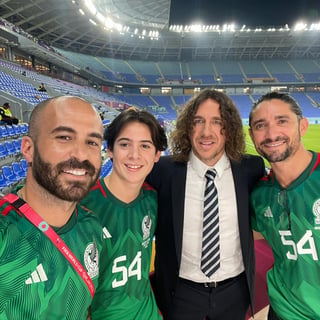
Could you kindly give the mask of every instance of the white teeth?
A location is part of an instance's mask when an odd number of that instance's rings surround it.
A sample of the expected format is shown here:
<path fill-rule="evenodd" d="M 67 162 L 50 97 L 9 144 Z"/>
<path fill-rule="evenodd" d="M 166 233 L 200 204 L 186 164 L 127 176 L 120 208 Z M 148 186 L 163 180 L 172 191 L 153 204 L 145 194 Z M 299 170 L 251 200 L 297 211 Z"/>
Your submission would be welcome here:
<path fill-rule="evenodd" d="M 128 168 L 133 169 L 137 169 L 141 167 L 142 166 L 136 165 L 137 166 L 131 165 L 127 165 Z"/>
<path fill-rule="evenodd" d="M 279 142 L 275 143 L 271 143 L 267 144 L 267 146 L 272 147 L 276 147 L 281 145 L 285 142 Z"/>
<path fill-rule="evenodd" d="M 82 176 L 86 174 L 86 171 L 84 170 L 77 169 L 79 170 L 65 170 L 64 172 L 78 176 Z"/>

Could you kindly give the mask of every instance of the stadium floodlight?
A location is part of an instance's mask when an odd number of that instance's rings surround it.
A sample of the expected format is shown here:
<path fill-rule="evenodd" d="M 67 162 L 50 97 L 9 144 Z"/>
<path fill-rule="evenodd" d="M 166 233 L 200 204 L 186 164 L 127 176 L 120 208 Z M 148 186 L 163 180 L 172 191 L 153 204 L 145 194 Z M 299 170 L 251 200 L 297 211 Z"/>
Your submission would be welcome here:
<path fill-rule="evenodd" d="M 81 15 L 85 15 L 85 13 L 80 7 L 79 11 Z"/>
<path fill-rule="evenodd" d="M 306 30 L 307 26 L 307 24 L 303 22 L 299 22 L 295 25 L 294 30 L 295 31 L 301 31 Z"/>
<path fill-rule="evenodd" d="M 97 12 L 96 16 L 97 20 L 101 23 L 104 24 L 106 18 L 99 12 Z"/>
<path fill-rule="evenodd" d="M 320 21 L 319 23 L 315 23 L 311 24 L 310 29 L 311 30 L 319 31 L 320 29 Z"/>
<path fill-rule="evenodd" d="M 91 14 L 95 16 L 97 12 L 97 9 L 94 4 L 91 0 L 85 0 L 85 4 Z"/>
<path fill-rule="evenodd" d="M 90 19 L 89 18 L 90 23 L 91 23 L 96 26 L 97 24 L 94 20 Z"/>
<path fill-rule="evenodd" d="M 108 18 L 105 19 L 105 26 L 110 29 L 112 29 L 114 25 L 114 23 L 112 19 L 108 17 Z"/>

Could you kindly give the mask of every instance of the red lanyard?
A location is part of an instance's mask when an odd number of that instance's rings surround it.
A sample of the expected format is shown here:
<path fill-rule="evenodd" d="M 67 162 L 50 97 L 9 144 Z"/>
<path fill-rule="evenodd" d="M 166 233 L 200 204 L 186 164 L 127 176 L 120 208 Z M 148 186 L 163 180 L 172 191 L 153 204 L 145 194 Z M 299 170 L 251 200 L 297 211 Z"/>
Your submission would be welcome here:
<path fill-rule="evenodd" d="M 42 219 L 25 201 L 14 194 L 11 193 L 3 197 L 6 200 L 10 203 L 16 208 L 23 213 L 26 218 L 35 226 L 46 235 L 65 257 L 78 273 L 81 277 L 90 291 L 91 297 L 93 297 L 95 292 L 95 288 L 93 283 L 91 279 L 85 269 L 78 260 L 73 253 L 47 222 Z"/>

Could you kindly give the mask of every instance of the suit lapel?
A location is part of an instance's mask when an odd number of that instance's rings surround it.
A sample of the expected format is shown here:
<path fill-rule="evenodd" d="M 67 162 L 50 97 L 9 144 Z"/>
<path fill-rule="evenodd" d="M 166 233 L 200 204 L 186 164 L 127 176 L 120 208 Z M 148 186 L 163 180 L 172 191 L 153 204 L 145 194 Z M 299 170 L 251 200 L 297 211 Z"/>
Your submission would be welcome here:
<path fill-rule="evenodd" d="M 248 219 L 243 219 L 242 214 L 242 212 L 247 212 L 248 210 L 248 191 L 246 186 L 248 185 L 247 178 L 247 176 L 243 174 L 242 173 L 241 167 L 241 163 L 235 162 L 231 160 L 231 167 L 233 175 L 235 187 L 237 206 L 238 223 L 239 225 L 240 238 L 241 238 L 241 234 L 243 231 L 247 232 L 247 226 L 246 228 L 247 220 Z"/>
<path fill-rule="evenodd" d="M 184 212 L 185 198 L 186 180 L 187 164 L 177 166 L 174 174 L 171 181 L 172 186 L 172 202 L 173 214 L 172 218 L 174 234 L 175 238 L 175 244 L 178 263 L 180 266 L 181 256 L 183 232 Z"/>

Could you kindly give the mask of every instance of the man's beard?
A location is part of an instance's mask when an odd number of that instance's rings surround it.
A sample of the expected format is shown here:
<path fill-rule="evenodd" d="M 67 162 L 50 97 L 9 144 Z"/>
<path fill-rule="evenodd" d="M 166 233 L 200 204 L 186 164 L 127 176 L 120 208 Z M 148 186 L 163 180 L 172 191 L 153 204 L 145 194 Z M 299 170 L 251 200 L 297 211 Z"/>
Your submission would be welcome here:
<path fill-rule="evenodd" d="M 277 138 L 273 140 L 269 139 L 264 140 L 261 144 L 261 145 L 274 142 L 281 141 L 283 141 L 282 140 L 286 142 L 286 149 L 282 152 L 281 153 L 277 151 L 270 153 L 265 152 L 262 147 L 258 147 L 257 152 L 261 155 L 267 160 L 271 163 L 280 162 L 285 160 L 291 156 L 294 152 L 294 146 L 288 143 L 289 140 L 281 137 L 277 137 Z"/>
<path fill-rule="evenodd" d="M 100 169 L 96 172 L 95 167 L 87 160 L 80 162 L 76 158 L 72 158 L 64 162 L 60 162 L 54 168 L 50 163 L 43 161 L 37 148 L 35 145 L 32 167 L 33 176 L 39 185 L 41 186 L 54 196 L 62 200 L 72 202 L 81 200 L 87 195 L 97 179 L 100 173 Z M 60 181 L 59 177 L 63 170 L 70 170 L 74 169 L 85 169 L 89 178 L 87 182 L 73 181 Z"/>

